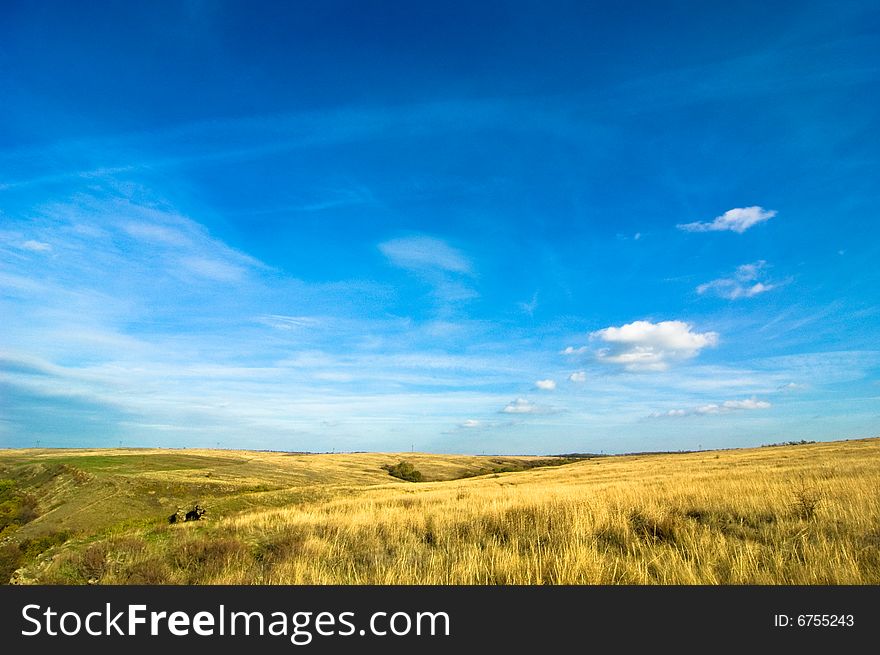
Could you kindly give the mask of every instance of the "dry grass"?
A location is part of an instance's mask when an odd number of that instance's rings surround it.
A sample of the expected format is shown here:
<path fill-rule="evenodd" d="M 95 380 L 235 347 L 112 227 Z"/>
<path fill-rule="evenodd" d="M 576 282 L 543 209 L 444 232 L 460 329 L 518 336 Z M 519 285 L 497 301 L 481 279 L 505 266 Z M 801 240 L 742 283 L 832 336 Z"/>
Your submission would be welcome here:
<path fill-rule="evenodd" d="M 36 582 L 83 583 L 251 584 L 880 584 L 880 439 L 730 451 L 591 459 L 564 466 L 475 478 L 415 484 L 395 481 L 374 473 L 373 465 L 397 461 L 392 455 L 309 456 L 309 473 L 319 479 L 326 465 L 324 496 L 291 505 L 244 509 L 210 521 L 169 526 L 156 522 L 112 531 L 99 538 L 69 544 L 47 565 L 32 574 Z M 430 456 L 409 457 L 420 470 L 431 470 Z M 342 472 L 349 467 L 360 473 L 354 484 Z"/>

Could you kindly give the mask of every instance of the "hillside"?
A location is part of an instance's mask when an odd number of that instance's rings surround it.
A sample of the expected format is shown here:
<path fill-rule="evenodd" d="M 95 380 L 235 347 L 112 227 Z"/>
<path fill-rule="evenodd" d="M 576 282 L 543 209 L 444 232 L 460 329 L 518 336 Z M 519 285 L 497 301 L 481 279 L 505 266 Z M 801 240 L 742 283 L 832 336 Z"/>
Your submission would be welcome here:
<path fill-rule="evenodd" d="M 609 457 L 577 460 L 386 453 L 329 454 L 196 450 L 20 450 L 0 452 L 0 479 L 6 480 L 4 506 L 12 519 L 2 533 L 3 577 L 18 583 L 181 583 L 506 584 L 677 583 L 681 584 L 880 583 L 880 440 L 873 439 L 738 450 Z M 408 460 L 426 481 L 417 483 L 395 479 L 382 467 Z M 198 503 L 208 511 L 203 520 L 168 524 L 169 514 Z"/>

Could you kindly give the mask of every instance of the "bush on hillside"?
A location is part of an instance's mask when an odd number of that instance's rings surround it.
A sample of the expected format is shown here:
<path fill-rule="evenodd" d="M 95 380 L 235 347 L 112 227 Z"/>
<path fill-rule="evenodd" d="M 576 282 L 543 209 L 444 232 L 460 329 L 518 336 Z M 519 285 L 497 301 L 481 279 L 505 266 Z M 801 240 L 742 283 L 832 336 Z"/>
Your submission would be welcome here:
<path fill-rule="evenodd" d="M 9 526 L 17 527 L 29 522 L 37 517 L 37 501 L 32 495 L 22 492 L 16 488 L 14 481 L 10 480 L 0 480 L 0 533 Z"/>
<path fill-rule="evenodd" d="M 384 465 L 382 468 L 388 471 L 391 476 L 407 481 L 414 482 L 422 482 L 424 479 L 420 471 L 416 470 L 412 464 L 404 460 L 395 465 Z"/>

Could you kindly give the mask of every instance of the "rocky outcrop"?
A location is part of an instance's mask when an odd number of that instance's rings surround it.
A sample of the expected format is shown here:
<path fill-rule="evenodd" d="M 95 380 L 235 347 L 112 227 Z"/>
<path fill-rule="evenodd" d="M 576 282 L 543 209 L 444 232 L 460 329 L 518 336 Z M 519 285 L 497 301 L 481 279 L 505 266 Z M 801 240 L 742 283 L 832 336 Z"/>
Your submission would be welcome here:
<path fill-rule="evenodd" d="M 201 506 L 200 504 L 196 503 L 188 510 L 178 507 L 175 513 L 170 515 L 168 518 L 169 525 L 180 522 L 199 520 L 206 514 L 206 509 Z"/>

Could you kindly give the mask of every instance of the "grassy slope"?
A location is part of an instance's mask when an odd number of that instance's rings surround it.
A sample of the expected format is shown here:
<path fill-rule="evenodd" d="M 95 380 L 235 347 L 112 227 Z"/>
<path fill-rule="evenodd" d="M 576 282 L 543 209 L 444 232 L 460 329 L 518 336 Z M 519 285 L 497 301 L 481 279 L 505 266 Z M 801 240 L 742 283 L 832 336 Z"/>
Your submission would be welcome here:
<path fill-rule="evenodd" d="M 522 464 L 527 458 L 489 458 L 411 454 L 304 455 L 237 451 L 7 451 L 0 453 L 0 477 L 15 477 L 37 497 L 42 515 L 13 533 L 18 540 L 69 530 L 70 539 L 47 550 L 16 576 L 20 582 L 103 583 L 576 583 L 879 583 L 880 575 L 880 439 L 743 450 L 602 458 L 553 467 L 461 479 L 487 469 Z M 177 507 L 197 500 L 209 508 L 208 521 L 169 526 L 164 518 Z M 381 466 L 404 458 L 414 463 L 430 482 L 414 484 L 391 479 Z M 810 499 L 819 501 L 814 513 L 803 512 Z"/>
<path fill-rule="evenodd" d="M 442 481 L 475 475 L 497 467 L 522 467 L 547 458 L 526 457 L 482 457 L 449 455 L 361 453 L 353 454 L 297 454 L 270 452 L 211 450 L 104 449 L 38 450 L 0 450 L 0 479 L 14 479 L 18 487 L 37 497 L 41 515 L 14 532 L 19 540 L 61 531 L 97 533 L 123 523 L 164 519 L 179 506 L 186 507 L 196 502 L 207 505 L 214 520 L 247 508 L 282 506 L 361 491 L 374 486 L 403 484 L 388 475 L 381 467 L 405 459 L 413 463 L 428 481 Z"/>

